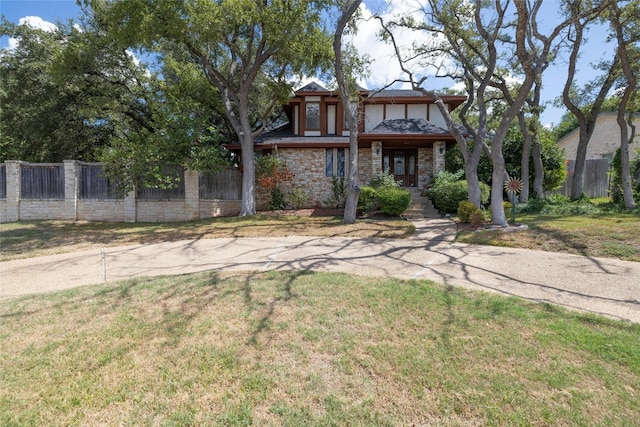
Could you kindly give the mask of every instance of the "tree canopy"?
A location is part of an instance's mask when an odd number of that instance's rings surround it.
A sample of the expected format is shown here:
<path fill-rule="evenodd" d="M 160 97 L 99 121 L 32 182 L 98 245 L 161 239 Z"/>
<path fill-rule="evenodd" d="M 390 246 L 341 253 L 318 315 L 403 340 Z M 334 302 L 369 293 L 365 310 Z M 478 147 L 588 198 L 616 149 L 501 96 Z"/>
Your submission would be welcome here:
<path fill-rule="evenodd" d="M 241 215 L 255 214 L 255 191 L 254 138 L 262 132 L 276 110 L 289 96 L 291 89 L 291 77 L 314 70 L 332 56 L 330 38 L 321 26 L 321 12 L 325 6 L 321 1 L 299 0 L 234 1 L 186 0 L 181 1 L 165 0 L 151 1 L 141 0 L 87 0 L 98 18 L 108 29 L 109 34 L 125 46 L 158 49 L 167 42 L 184 50 L 199 67 L 209 83 L 216 89 L 227 119 L 241 144 L 243 174 Z"/>

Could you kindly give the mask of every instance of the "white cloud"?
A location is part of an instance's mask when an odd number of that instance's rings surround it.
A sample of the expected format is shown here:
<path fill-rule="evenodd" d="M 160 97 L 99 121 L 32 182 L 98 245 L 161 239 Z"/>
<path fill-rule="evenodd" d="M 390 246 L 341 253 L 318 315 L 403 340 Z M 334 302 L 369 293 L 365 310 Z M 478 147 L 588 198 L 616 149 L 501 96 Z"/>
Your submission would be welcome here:
<path fill-rule="evenodd" d="M 44 20 L 40 17 L 36 16 L 26 16 L 19 19 L 19 25 L 27 25 L 33 28 L 41 29 L 41 30 L 49 32 L 54 32 L 59 28 L 54 24 Z"/>
<path fill-rule="evenodd" d="M 409 0 L 392 0 L 380 8 L 369 2 L 361 5 L 362 20 L 357 24 L 358 33 L 350 39 L 361 54 L 368 55 L 372 62 L 370 66 L 370 76 L 359 84 L 371 89 L 385 86 L 397 79 L 406 79 L 406 75 L 402 72 L 392 44 L 381 40 L 378 35 L 382 28 L 379 21 L 373 17 L 376 14 L 380 15 L 386 22 L 395 16 L 411 14 L 418 20 L 424 19 L 422 13 L 416 9 L 416 3 L 411 4 Z M 410 52 L 414 44 L 430 44 L 436 41 L 435 36 L 429 33 L 412 31 L 405 29 L 394 29 L 394 36 L 401 52 Z M 426 67 L 414 61 L 405 65 L 418 76 L 423 75 L 435 76 L 435 67 Z M 442 87 L 442 82 L 428 82 L 425 86 L 433 88 L 435 86 Z M 407 88 L 408 84 L 397 83 L 394 87 L 402 87 Z M 446 65 L 446 60 L 441 62 Z"/>
<path fill-rule="evenodd" d="M 18 25 L 26 25 L 33 28 L 38 29 L 49 32 L 55 32 L 58 28 L 56 25 L 50 22 L 46 21 L 40 17 L 36 16 L 26 16 L 19 19 Z M 17 47 L 19 43 L 19 39 L 9 36 L 7 50 L 13 50 Z"/>

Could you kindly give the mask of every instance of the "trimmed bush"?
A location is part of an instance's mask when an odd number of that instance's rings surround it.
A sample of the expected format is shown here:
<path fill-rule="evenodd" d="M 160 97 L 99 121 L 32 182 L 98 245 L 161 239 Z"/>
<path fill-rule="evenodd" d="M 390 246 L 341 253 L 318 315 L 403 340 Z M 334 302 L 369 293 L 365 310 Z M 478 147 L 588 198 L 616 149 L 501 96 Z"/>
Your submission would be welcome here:
<path fill-rule="evenodd" d="M 388 168 L 386 171 L 378 174 L 373 178 L 372 178 L 370 182 L 370 186 L 376 189 L 384 187 L 399 187 L 400 185 L 395 179 L 394 175 L 390 174 Z"/>
<path fill-rule="evenodd" d="M 377 190 L 376 195 L 382 212 L 388 215 L 400 215 L 408 208 L 412 200 L 411 193 L 407 190 L 395 187 L 386 186 L 388 187 L 382 187 Z"/>
<path fill-rule="evenodd" d="M 485 214 L 485 213 L 482 209 L 478 208 L 470 215 L 469 221 L 472 226 L 476 227 L 480 227 L 484 225 L 486 221 Z"/>
<path fill-rule="evenodd" d="M 460 202 L 468 200 L 468 186 L 466 180 L 453 181 L 455 182 L 445 181 L 440 183 L 436 182 L 428 191 L 428 195 L 435 207 L 440 213 L 451 213 L 456 212 Z M 490 192 L 490 188 L 486 183 L 480 182 L 481 198 L 481 203 L 488 203 Z"/>
<path fill-rule="evenodd" d="M 367 186 L 361 186 L 358 199 L 358 208 L 364 211 L 368 211 L 372 210 L 374 203 L 374 199 L 376 196 L 376 191 L 373 187 Z"/>
<path fill-rule="evenodd" d="M 460 202 L 458 208 L 457 212 L 459 220 L 464 223 L 470 222 L 470 218 L 472 214 L 477 210 L 477 206 L 473 203 L 466 200 Z"/>

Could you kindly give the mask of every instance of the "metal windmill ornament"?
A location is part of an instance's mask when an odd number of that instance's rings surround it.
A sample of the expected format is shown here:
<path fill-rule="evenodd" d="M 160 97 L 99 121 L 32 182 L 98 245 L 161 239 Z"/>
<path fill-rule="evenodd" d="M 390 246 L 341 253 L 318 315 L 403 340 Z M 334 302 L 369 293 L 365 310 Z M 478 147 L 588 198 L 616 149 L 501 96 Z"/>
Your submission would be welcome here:
<path fill-rule="evenodd" d="M 522 190 L 523 186 L 523 182 L 517 177 L 513 176 L 514 177 L 509 177 L 509 179 L 505 181 L 504 186 L 505 191 L 511 195 L 512 201 L 512 223 L 515 224 L 516 197 L 516 194 Z"/>

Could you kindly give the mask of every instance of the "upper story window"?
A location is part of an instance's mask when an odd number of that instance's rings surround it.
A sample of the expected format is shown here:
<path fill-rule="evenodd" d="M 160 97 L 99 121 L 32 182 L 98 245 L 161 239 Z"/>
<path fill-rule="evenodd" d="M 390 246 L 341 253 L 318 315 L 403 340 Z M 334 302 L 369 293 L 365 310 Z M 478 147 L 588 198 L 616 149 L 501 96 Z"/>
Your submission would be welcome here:
<path fill-rule="evenodd" d="M 306 130 L 320 130 L 320 103 L 314 102 L 306 102 Z"/>

